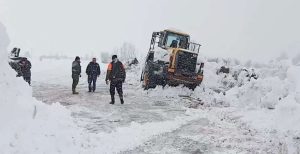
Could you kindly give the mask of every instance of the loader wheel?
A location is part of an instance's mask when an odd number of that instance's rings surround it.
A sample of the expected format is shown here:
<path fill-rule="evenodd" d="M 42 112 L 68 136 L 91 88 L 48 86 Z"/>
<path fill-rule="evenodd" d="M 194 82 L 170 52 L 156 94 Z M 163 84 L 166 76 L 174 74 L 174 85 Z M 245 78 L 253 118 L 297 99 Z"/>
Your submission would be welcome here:
<path fill-rule="evenodd" d="M 144 90 L 147 90 L 151 88 L 155 88 L 157 84 L 156 83 L 152 76 L 151 76 L 147 73 L 145 73 L 144 76 L 144 83 L 143 84 Z"/>
<path fill-rule="evenodd" d="M 193 91 L 195 90 L 198 85 L 197 84 L 193 84 L 187 87 Z"/>

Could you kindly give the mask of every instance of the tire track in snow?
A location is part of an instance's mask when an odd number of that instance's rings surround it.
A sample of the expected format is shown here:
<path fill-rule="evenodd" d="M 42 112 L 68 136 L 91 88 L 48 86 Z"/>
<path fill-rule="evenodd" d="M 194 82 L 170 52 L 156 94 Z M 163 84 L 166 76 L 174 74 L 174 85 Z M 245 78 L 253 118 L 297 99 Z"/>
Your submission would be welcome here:
<path fill-rule="evenodd" d="M 90 142 L 86 148 L 80 152 L 87 153 L 93 153 L 93 151 L 101 151 L 101 153 L 117 153 L 123 151 L 132 149 L 142 144 L 152 138 L 161 134 L 167 133 L 176 130 L 194 120 L 198 119 L 202 116 L 194 112 L 188 112 L 191 110 L 187 110 L 186 115 L 184 116 L 177 117 L 173 120 L 169 121 L 153 122 L 142 124 L 132 122 L 129 127 L 121 127 L 117 128 L 114 132 L 110 133 L 99 133 L 93 137 L 90 138 Z"/>

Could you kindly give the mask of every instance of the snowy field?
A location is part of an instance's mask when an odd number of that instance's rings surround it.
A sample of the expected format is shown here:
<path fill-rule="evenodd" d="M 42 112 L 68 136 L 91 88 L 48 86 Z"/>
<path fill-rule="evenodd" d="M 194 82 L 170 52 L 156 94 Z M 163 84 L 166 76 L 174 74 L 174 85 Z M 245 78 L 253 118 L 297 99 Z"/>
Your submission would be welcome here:
<path fill-rule="evenodd" d="M 9 41 L 4 28 L 0 23 L 0 69 L 4 70 L 0 75 L 0 123 L 3 124 L 0 128 L 1 137 L 0 142 L 0 153 L 8 154 L 13 153 L 27 154 L 38 153 L 71 153 L 81 153 L 85 154 L 96 153 L 117 153 L 128 154 L 151 153 L 156 154 L 167 153 L 171 154 L 230 153 L 243 153 L 300 154 L 300 83 L 298 79 L 300 75 L 300 55 L 283 55 L 273 61 L 262 64 L 248 62 L 244 63 L 231 59 L 224 60 L 220 59 L 202 58 L 205 63 L 204 78 L 203 84 L 194 91 L 188 89 L 184 87 L 159 87 L 147 91 L 143 90 L 139 81 L 140 77 L 140 66 L 127 69 L 127 79 L 124 86 L 124 94 L 125 104 L 121 105 L 117 99 L 116 105 L 109 105 L 110 98 L 107 86 L 104 82 L 106 64 L 101 64 L 102 73 L 95 93 L 87 93 L 87 79 L 84 72 L 88 62 L 83 60 L 82 65 L 83 74 L 78 87 L 79 95 L 71 95 L 71 60 L 32 60 L 32 87 L 28 86 L 21 78 L 15 78 L 15 72 L 8 67 L 7 60 L 7 46 Z M 252 70 L 258 75 L 258 80 L 246 76 L 242 69 Z M 224 65 L 230 68 L 230 74 L 216 73 L 219 68 Z"/>

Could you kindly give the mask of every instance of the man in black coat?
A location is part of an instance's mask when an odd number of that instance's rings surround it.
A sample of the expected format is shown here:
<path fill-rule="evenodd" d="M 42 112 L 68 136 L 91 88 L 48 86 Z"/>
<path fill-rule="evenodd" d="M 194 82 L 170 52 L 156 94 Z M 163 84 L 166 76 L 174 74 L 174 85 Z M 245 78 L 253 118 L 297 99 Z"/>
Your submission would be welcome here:
<path fill-rule="evenodd" d="M 110 104 L 114 104 L 115 102 L 115 96 L 114 98 L 115 92 L 115 90 L 116 88 L 119 95 L 121 103 L 122 104 L 124 104 L 123 93 L 122 84 L 124 83 L 126 76 L 125 68 L 123 64 L 118 60 L 117 55 L 113 55 L 112 57 L 112 61 L 113 62 L 109 63 L 107 70 L 106 83 L 108 84 L 110 80 L 110 90 L 111 100 Z"/>
<path fill-rule="evenodd" d="M 81 76 L 81 67 L 80 62 L 81 64 L 80 58 L 77 56 L 75 59 L 75 61 L 73 61 L 72 66 L 72 77 L 73 81 L 72 86 L 72 90 L 73 94 L 78 94 L 78 92 L 76 92 L 76 86 L 78 85 L 79 79 Z"/>
<path fill-rule="evenodd" d="M 100 67 L 98 63 L 96 62 L 96 58 L 93 58 L 91 62 L 88 65 L 86 69 L 86 73 L 88 76 L 89 92 L 93 91 L 94 92 L 95 92 L 96 86 L 97 77 L 99 77 L 101 73 Z M 93 82 L 93 86 L 92 84 Z"/>
<path fill-rule="evenodd" d="M 22 58 L 19 63 L 20 69 L 23 77 L 26 82 L 28 82 L 29 86 L 31 83 L 31 66 L 32 68 L 30 61 L 26 58 Z"/>

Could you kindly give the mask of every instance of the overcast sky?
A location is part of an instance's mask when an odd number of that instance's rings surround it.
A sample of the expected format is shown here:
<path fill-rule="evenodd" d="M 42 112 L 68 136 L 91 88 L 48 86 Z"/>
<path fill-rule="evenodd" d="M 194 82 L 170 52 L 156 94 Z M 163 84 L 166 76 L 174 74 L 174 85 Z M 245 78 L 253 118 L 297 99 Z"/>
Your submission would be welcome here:
<path fill-rule="evenodd" d="M 146 53 L 149 47 L 150 39 L 152 32 L 162 30 L 168 28 L 175 28 L 190 34 L 192 39 L 202 44 L 201 52 L 206 56 L 231 57 L 244 59 L 267 60 L 278 55 L 283 52 L 299 51 L 300 47 L 300 0 L 0 0 L 0 19 L 6 26 L 11 39 L 11 47 L 15 46 L 19 46 L 34 53 L 65 53 L 69 55 L 84 55 L 92 52 L 97 53 L 103 51 L 110 51 L 119 46 L 124 42 L 130 42 L 134 44 L 140 52 Z"/>

